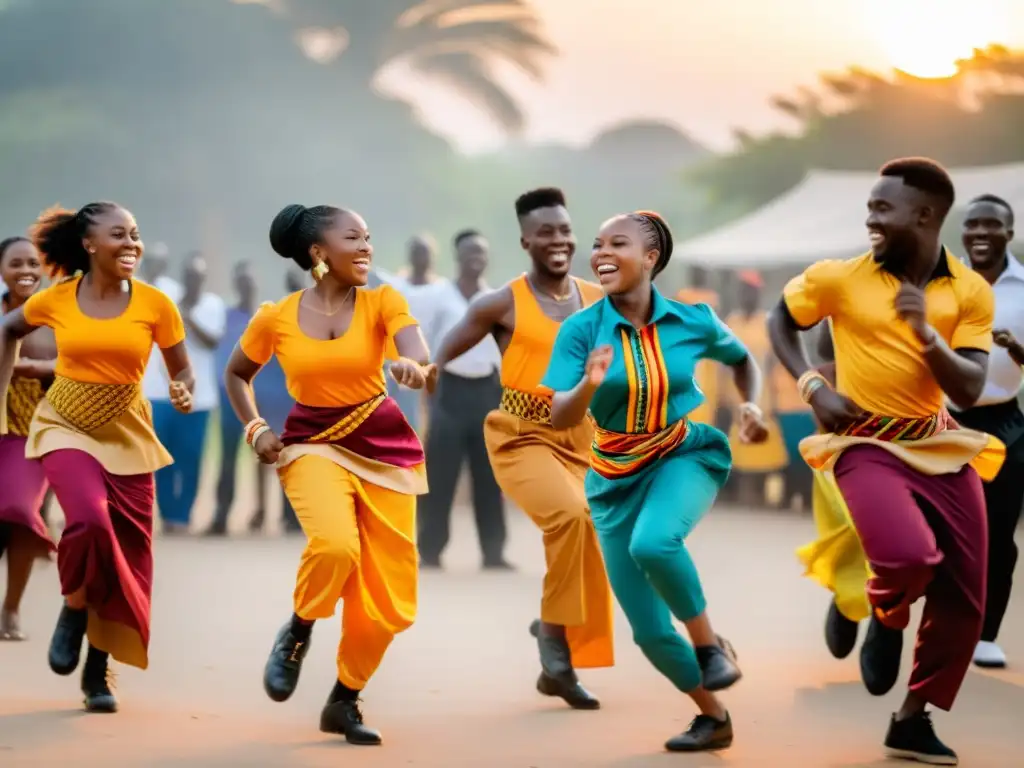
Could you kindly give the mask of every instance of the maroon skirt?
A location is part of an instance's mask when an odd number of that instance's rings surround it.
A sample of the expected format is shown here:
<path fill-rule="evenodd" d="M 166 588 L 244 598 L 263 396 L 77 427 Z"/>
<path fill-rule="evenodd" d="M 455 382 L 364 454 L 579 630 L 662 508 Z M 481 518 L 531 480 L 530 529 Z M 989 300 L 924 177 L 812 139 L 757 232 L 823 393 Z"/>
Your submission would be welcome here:
<path fill-rule="evenodd" d="M 66 525 L 58 547 L 57 563 L 63 595 L 82 595 L 89 611 L 88 635 L 89 643 L 123 663 L 144 669 L 148 666 L 148 653 L 153 569 L 152 534 L 154 483 L 152 474 L 116 475 L 106 471 L 96 458 L 81 450 L 63 449 L 46 454 L 41 460 L 48 479 L 65 514 Z"/>
<path fill-rule="evenodd" d="M 41 510 L 48 486 L 45 473 L 41 461 L 25 459 L 26 438 L 7 435 L 0 437 L 0 526 L 0 550 L 8 539 L 5 528 L 16 527 L 29 531 L 37 538 L 40 553 L 45 554 L 56 549 L 41 514 Z"/>

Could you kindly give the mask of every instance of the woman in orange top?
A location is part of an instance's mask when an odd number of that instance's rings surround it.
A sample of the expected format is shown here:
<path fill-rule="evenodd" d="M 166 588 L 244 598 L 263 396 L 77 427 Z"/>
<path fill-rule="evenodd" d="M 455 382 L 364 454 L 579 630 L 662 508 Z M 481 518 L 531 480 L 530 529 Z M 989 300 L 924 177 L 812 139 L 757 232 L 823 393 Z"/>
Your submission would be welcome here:
<path fill-rule="evenodd" d="M 0 405 L 6 409 L 9 433 L 0 436 L 0 484 L 4 488 L 0 500 L 0 555 L 7 555 L 7 588 L 0 616 L 0 640 L 25 640 L 19 621 L 19 608 L 35 559 L 47 555 L 55 549 L 41 513 L 47 485 L 41 462 L 25 459 L 25 446 L 32 415 L 45 393 L 45 387 L 52 378 L 56 351 L 52 332 L 48 329 L 39 329 L 23 340 L 6 401 Z M 37 250 L 26 237 L 13 237 L 0 242 L 0 274 L 7 289 L 0 299 L 0 315 L 10 312 L 22 306 L 29 297 L 40 288 L 42 267 Z"/>
<path fill-rule="evenodd" d="M 160 347 L 171 375 L 170 394 L 174 406 L 186 413 L 191 407 L 194 380 L 185 347 L 183 322 L 174 303 L 160 291 L 132 278 L 144 251 L 136 223 L 130 212 L 113 203 L 92 203 L 75 212 L 55 208 L 40 215 L 31 236 L 51 276 L 60 280 L 5 316 L 0 341 L 0 395 L 7 397 L 19 341 L 41 326 L 54 330 L 57 352 L 54 381 L 34 413 L 26 440 L 25 457 L 39 460 L 65 514 L 66 524 L 58 549 L 58 568 L 65 601 L 49 649 L 49 664 L 55 673 L 68 676 L 77 668 L 85 635 L 90 643 L 81 681 L 88 711 L 116 711 L 117 703 L 108 680 L 108 657 L 144 669 L 148 664 L 152 567 L 153 472 L 172 461 L 154 434 L 149 403 L 141 396 L 141 380 L 154 343 Z"/>
<path fill-rule="evenodd" d="M 244 333 L 229 362 L 224 381 L 231 404 L 246 428 L 246 439 L 263 463 L 277 465 L 282 485 L 308 539 L 299 568 L 294 593 L 294 614 L 278 633 L 264 672 L 264 688 L 273 701 L 286 701 L 295 690 L 315 620 L 331 618 L 339 600 L 344 600 L 336 681 L 319 720 L 321 731 L 344 735 L 351 744 L 380 744 L 380 733 L 364 725 L 358 699 L 395 635 L 412 625 L 417 608 L 416 496 L 426 491 L 422 446 L 394 400 L 387 396 L 383 365 L 390 341 L 400 356 L 389 368 L 398 384 L 414 389 L 433 386 L 437 370 L 428 364 L 428 348 L 403 296 L 389 284 L 366 289 L 373 252 L 365 222 L 357 214 L 329 206 L 283 208 L 271 225 L 270 242 L 275 251 L 312 273 L 317 285 L 260 308 Z M 276 355 L 295 405 L 279 438 L 258 414 L 250 384 L 257 372 Z"/>
<path fill-rule="evenodd" d="M 547 567 L 540 608 L 540 620 L 530 627 L 538 642 L 541 670 L 536 689 L 545 696 L 558 696 L 575 709 L 599 709 L 599 701 L 578 682 L 575 669 L 608 667 L 614 663 L 611 594 L 583 485 L 593 432 L 588 423 L 557 431 L 550 423 L 551 391 L 541 385 L 560 325 L 571 314 L 603 297 L 601 287 L 569 276 L 576 243 L 562 191 L 545 187 L 522 195 L 515 203 L 524 245 L 533 261 L 529 272 L 499 289 L 474 300 L 463 320 L 450 331 L 437 352 L 435 362 L 441 367 L 478 344 L 487 334 L 493 334 L 502 353 L 501 380 L 503 390 L 500 408 L 489 413 L 484 425 L 484 437 L 496 480 L 504 493 L 542 530 Z"/>

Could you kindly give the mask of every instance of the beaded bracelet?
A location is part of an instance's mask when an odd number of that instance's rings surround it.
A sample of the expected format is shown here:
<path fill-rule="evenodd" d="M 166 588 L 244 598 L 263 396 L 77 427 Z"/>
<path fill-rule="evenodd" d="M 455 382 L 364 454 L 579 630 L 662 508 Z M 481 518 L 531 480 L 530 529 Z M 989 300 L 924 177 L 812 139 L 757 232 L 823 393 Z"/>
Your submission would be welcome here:
<path fill-rule="evenodd" d="M 256 443 L 261 436 L 266 433 L 272 431 L 268 425 L 264 424 L 264 425 L 257 427 L 253 434 L 249 445 L 255 450 Z"/>
<path fill-rule="evenodd" d="M 828 383 L 824 376 L 817 370 L 810 370 L 803 374 L 797 381 L 797 387 L 802 401 L 809 404 L 812 396 L 819 389 L 824 386 L 828 386 Z"/>
<path fill-rule="evenodd" d="M 248 423 L 245 428 L 245 440 L 247 444 L 251 446 L 254 444 L 256 437 L 255 433 L 263 427 L 268 427 L 267 421 L 261 417 L 257 417 Z"/>

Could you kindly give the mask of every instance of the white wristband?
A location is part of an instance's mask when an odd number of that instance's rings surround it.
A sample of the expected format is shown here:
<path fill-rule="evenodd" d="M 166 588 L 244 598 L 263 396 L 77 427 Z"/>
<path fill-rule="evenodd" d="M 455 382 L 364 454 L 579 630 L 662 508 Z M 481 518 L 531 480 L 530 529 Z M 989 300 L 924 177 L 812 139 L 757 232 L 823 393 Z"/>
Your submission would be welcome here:
<path fill-rule="evenodd" d="M 265 433 L 271 431 L 269 426 L 263 425 L 255 430 L 252 437 L 251 446 L 254 451 L 255 451 L 257 440 Z"/>

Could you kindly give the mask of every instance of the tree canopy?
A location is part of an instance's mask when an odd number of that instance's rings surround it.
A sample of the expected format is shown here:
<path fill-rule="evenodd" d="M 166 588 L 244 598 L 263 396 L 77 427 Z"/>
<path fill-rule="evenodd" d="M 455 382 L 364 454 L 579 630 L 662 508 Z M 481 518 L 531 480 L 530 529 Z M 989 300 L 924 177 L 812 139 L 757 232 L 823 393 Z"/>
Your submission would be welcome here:
<path fill-rule="evenodd" d="M 706 191 L 709 215 L 706 222 L 709 227 L 755 208 L 791 188 L 812 168 L 839 170 L 871 170 L 898 156 L 928 156 L 950 167 L 991 165 L 1024 160 L 1024 53 L 993 45 L 958 63 L 957 75 L 945 79 L 920 79 L 896 70 L 887 76 L 854 67 L 842 72 L 821 75 L 817 87 L 799 89 L 794 95 L 774 97 L 772 105 L 792 120 L 795 130 L 758 136 L 737 129 L 737 150 L 717 157 L 686 172 L 685 181 L 699 184 Z"/>

